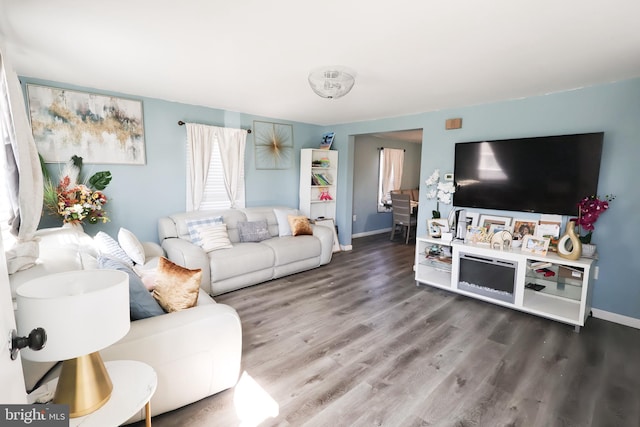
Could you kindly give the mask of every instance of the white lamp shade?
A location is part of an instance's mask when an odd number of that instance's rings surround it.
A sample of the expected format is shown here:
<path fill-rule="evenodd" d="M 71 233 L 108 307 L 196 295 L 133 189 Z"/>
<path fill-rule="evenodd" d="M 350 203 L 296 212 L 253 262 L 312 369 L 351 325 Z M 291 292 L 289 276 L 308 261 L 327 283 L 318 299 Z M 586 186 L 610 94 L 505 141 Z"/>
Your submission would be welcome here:
<path fill-rule="evenodd" d="M 19 336 L 27 336 L 33 328 L 41 327 L 45 329 L 47 337 L 43 350 L 35 351 L 26 348 L 21 353 L 25 359 L 35 361 L 57 361 L 70 359 L 96 352 L 116 342 L 126 335 L 130 327 L 128 277 L 126 273 L 114 270 L 81 270 L 44 276 L 27 282 L 17 288 L 16 293 L 17 308 L 16 319 Z"/>

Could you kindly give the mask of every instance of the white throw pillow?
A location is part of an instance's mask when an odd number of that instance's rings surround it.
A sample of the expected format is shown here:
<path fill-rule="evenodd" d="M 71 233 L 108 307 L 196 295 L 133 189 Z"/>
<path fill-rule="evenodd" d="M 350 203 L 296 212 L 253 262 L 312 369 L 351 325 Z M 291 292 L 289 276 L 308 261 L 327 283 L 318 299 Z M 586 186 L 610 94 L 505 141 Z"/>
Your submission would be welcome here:
<path fill-rule="evenodd" d="M 127 265 L 131 267 L 133 266 L 133 261 L 114 239 L 112 238 L 106 233 L 102 231 L 99 231 L 94 238 L 94 242 L 95 242 L 100 254 L 119 259 Z"/>
<path fill-rule="evenodd" d="M 199 229 L 203 227 L 207 227 L 211 225 L 224 223 L 222 216 L 217 216 L 213 217 L 210 217 L 191 220 L 187 220 L 186 223 L 190 238 L 191 242 L 199 246 L 202 246 L 200 238 Z"/>
<path fill-rule="evenodd" d="M 201 246 L 205 252 L 209 252 L 220 249 L 233 248 L 233 246 L 229 239 L 226 224 L 222 223 L 199 228 L 199 232 L 201 241 Z"/>
<path fill-rule="evenodd" d="M 144 264 L 146 257 L 143 245 L 140 242 L 134 234 L 129 230 L 124 228 L 120 228 L 118 234 L 118 242 L 120 246 L 124 251 L 131 259 L 136 264 Z"/>
<path fill-rule="evenodd" d="M 288 215 L 298 216 L 299 214 L 298 209 L 274 209 L 274 213 L 278 222 L 279 234 L 280 237 L 285 236 L 291 236 L 292 234 L 291 228 L 288 219 Z"/>

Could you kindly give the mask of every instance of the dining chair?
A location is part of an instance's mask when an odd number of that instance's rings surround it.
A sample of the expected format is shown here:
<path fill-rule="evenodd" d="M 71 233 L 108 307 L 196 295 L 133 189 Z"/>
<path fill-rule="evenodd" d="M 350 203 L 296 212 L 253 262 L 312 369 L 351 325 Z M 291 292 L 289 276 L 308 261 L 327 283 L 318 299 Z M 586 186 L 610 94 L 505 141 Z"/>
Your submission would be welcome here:
<path fill-rule="evenodd" d="M 412 227 L 415 231 L 417 227 L 417 219 L 416 215 L 412 214 L 410 195 L 391 192 L 393 215 L 393 225 L 390 240 L 394 239 L 397 227 L 401 227 L 405 234 L 405 244 L 408 244 Z"/>

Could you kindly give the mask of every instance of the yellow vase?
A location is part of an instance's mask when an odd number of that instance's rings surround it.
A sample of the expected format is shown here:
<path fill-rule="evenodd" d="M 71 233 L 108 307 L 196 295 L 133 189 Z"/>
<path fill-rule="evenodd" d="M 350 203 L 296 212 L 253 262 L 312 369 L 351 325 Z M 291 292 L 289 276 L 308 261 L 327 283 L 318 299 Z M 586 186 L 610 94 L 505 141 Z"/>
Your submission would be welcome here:
<path fill-rule="evenodd" d="M 566 259 L 575 260 L 580 259 L 582 252 L 582 244 L 575 230 L 575 221 L 568 221 L 564 235 L 559 239 L 557 247 L 558 249 L 558 255 Z"/>

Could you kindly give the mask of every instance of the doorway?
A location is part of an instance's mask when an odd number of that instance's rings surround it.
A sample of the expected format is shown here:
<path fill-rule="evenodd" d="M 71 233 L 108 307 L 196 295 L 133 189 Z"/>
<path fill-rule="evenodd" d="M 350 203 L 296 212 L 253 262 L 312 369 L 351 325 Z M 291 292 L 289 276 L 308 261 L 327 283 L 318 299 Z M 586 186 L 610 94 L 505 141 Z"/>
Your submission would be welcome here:
<path fill-rule="evenodd" d="M 354 154 L 352 216 L 352 238 L 362 237 L 375 234 L 391 232 L 393 219 L 391 210 L 379 209 L 380 155 L 380 148 L 392 148 L 404 150 L 405 156 L 401 180 L 401 189 L 418 189 L 420 182 L 420 172 L 423 130 L 419 129 L 404 130 L 355 135 L 354 140 Z"/>

